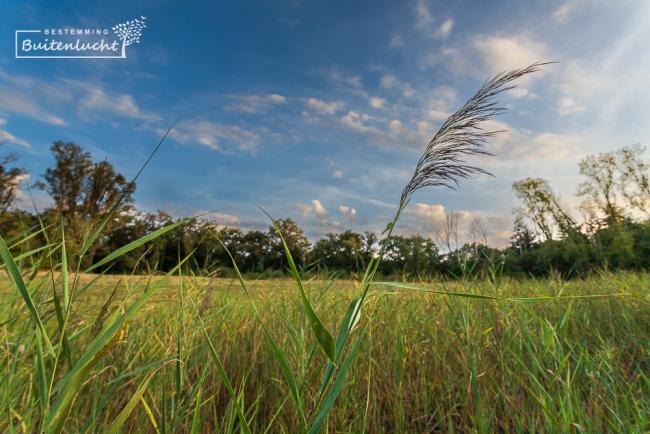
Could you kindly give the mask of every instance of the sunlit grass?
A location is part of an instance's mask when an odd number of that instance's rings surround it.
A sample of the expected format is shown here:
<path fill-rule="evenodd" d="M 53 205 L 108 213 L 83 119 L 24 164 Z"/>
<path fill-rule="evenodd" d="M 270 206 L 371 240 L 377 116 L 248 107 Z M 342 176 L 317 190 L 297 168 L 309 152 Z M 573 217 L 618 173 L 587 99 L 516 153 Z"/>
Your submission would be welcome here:
<path fill-rule="evenodd" d="M 462 298 L 385 288 L 374 291 L 354 335 L 363 323 L 369 330 L 340 394 L 327 419 L 327 432 L 420 432 L 436 430 L 529 431 L 641 432 L 648 429 L 650 337 L 649 275 L 605 274 L 584 280 L 504 281 L 497 290 L 491 283 L 479 281 L 455 282 L 446 288 L 440 283 L 417 285 L 442 291 L 476 292 L 503 297 L 610 294 L 628 293 L 619 297 L 526 303 Z M 181 312 L 179 277 L 155 278 L 153 284 L 164 281 L 163 287 L 125 324 L 123 331 L 82 384 L 65 426 L 65 431 L 105 432 L 144 383 L 145 387 L 122 428 L 127 431 L 190 432 L 194 422 L 198 432 L 239 432 L 234 402 L 215 366 L 196 312 L 186 306 L 193 300 L 253 432 L 294 432 L 301 422 L 278 364 L 239 284 L 231 279 L 182 278 L 186 308 Z M 30 314 L 6 279 L 2 287 L 2 414 L 0 430 L 33 431 L 40 419 L 35 370 L 36 335 L 32 331 Z M 285 354 L 297 377 L 308 418 L 314 410 L 326 356 L 315 349 L 308 322 L 290 279 L 247 282 L 263 323 Z M 113 309 L 138 298 L 150 280 L 146 277 L 109 277 L 98 279 L 74 301 L 69 318 L 70 339 L 73 360 L 77 360 L 92 337 L 91 329 L 107 298 L 117 288 Z M 326 327 L 333 328 L 356 292 L 352 281 L 311 280 L 304 285 Z M 40 274 L 30 284 L 38 307 L 47 304 L 49 276 Z M 181 354 L 182 384 L 177 385 L 178 332 L 183 329 Z M 48 328 L 56 327 L 54 318 L 46 314 Z M 90 283 L 92 276 L 82 276 L 80 283 Z"/>

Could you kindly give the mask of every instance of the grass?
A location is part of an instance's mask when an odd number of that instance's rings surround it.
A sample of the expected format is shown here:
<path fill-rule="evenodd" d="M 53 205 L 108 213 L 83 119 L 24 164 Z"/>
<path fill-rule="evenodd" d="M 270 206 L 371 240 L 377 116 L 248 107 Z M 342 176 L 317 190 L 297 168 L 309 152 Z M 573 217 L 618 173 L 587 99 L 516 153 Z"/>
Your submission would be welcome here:
<path fill-rule="evenodd" d="M 351 338 L 366 330 L 366 339 L 357 341 L 359 352 L 322 427 L 322 432 L 491 432 L 643 432 L 650 429 L 650 339 L 649 274 L 603 274 L 584 280 L 506 280 L 497 287 L 490 282 L 467 280 L 449 284 L 420 282 L 417 287 L 507 298 L 612 294 L 628 294 L 614 297 L 523 302 L 449 296 L 389 286 L 373 286 L 359 322 L 351 333 Z M 67 320 L 72 361 L 78 360 L 97 332 L 96 322 L 109 296 L 116 291 L 110 309 L 119 312 L 154 285 L 162 286 L 127 322 L 81 384 L 65 422 L 65 432 L 105 432 L 119 419 L 125 432 L 201 432 L 242 432 L 238 408 L 253 432 L 292 432 L 304 425 L 272 347 L 266 343 L 262 323 L 285 356 L 296 379 L 307 420 L 314 415 L 327 354 L 318 350 L 303 304 L 296 296 L 295 282 L 288 279 L 246 281 L 260 318 L 257 322 L 249 300 L 236 280 L 187 277 L 125 277 L 81 275 L 80 286 L 91 285 L 75 297 Z M 42 407 L 38 397 L 39 347 L 44 370 L 51 374 L 53 362 L 34 331 L 32 317 L 19 294 L 6 279 L 1 289 L 2 367 L 0 431 L 31 432 L 42 423 Z M 303 284 L 325 327 L 333 330 L 357 292 L 354 281 L 311 279 Z M 56 314 L 49 309 L 52 276 L 38 273 L 29 283 L 34 302 L 41 310 L 46 329 L 56 330 Z M 230 393 L 212 358 L 210 342 L 233 388 Z M 62 391 L 55 388 L 63 381 L 66 368 L 61 367 L 53 380 L 53 403 Z M 51 333 L 56 351 L 60 339 Z"/>

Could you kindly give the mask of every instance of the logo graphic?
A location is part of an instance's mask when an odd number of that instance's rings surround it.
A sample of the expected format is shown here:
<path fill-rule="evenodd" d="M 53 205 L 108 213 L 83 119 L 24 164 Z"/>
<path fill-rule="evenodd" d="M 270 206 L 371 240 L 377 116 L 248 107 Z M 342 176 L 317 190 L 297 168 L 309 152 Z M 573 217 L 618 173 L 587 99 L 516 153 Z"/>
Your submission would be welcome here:
<path fill-rule="evenodd" d="M 121 57 L 126 59 L 126 47 L 134 43 L 140 43 L 140 38 L 142 34 L 142 30 L 146 27 L 145 21 L 146 17 L 141 17 L 141 19 L 136 19 L 111 27 L 114 32 L 122 41 Z"/>
<path fill-rule="evenodd" d="M 15 58 L 73 58 L 96 59 L 125 59 L 127 55 L 126 48 L 134 43 L 139 43 L 143 30 L 146 26 L 146 18 L 142 16 L 110 27 L 116 37 L 106 28 L 47 28 L 40 30 L 15 30 Z"/>

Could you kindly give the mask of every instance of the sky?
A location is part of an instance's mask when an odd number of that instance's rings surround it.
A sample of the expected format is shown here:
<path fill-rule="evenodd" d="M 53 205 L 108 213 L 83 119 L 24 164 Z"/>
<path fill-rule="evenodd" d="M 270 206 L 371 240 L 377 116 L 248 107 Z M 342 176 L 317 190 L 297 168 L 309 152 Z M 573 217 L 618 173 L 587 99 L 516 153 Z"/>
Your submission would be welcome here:
<path fill-rule="evenodd" d="M 489 129 L 506 130 L 489 141 L 494 157 L 483 157 L 477 162 L 494 174 L 465 181 L 458 190 L 428 189 L 416 193 L 398 227 L 400 234 L 422 233 L 433 237 L 444 221 L 445 212 L 458 211 L 463 232 L 476 217 L 485 222 L 490 244 L 504 245 L 509 237 L 517 200 L 510 185 L 527 176 L 546 177 L 569 209 L 577 206 L 578 162 L 585 155 L 612 150 L 626 145 L 650 143 L 650 52 L 647 48 L 650 4 L 647 0 L 469 1 L 408 0 L 404 1 L 139 1 L 0 1 L 0 153 L 15 153 L 30 176 L 23 185 L 37 181 L 53 161 L 49 148 L 55 139 L 78 143 L 97 160 L 107 159 L 128 178 L 136 173 L 164 132 L 177 119 L 182 118 L 138 181 L 135 206 L 144 211 L 163 210 L 178 218 L 212 210 L 215 223 L 251 229 L 268 229 L 268 221 L 256 205 L 264 207 L 275 217 L 291 217 L 301 225 L 311 240 L 342 230 L 381 231 L 391 219 L 403 188 L 426 144 L 444 120 L 495 73 L 541 61 L 558 62 L 523 80 L 500 100 L 510 111 L 484 126 Z M 15 59 L 16 29 L 107 28 L 138 17 L 147 17 L 140 42 L 128 47 L 125 59 Z M 47 206 L 48 198 L 38 191 L 33 194 L 38 205 Z M 20 207 L 30 207 L 25 188 L 19 193 Z"/>

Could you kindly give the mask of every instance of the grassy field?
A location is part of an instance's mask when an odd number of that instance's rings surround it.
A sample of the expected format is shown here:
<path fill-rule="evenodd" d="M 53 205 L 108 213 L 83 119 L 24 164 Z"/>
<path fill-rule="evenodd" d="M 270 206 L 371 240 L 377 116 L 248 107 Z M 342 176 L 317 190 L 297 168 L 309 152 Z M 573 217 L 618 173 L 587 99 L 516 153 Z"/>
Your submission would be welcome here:
<path fill-rule="evenodd" d="M 461 293 L 465 296 L 446 295 L 393 286 L 373 285 L 359 321 L 350 335 L 354 339 L 365 333 L 340 392 L 324 422 L 320 432 L 647 432 L 650 428 L 650 274 L 603 274 L 584 280 L 505 280 L 497 284 L 485 281 L 420 282 L 413 285 L 429 290 Z M 57 365 L 32 325 L 29 311 L 12 281 L 4 277 L 0 289 L 1 350 L 0 432 L 34 432 L 49 423 L 41 416 L 57 409 L 68 384 L 72 366 L 79 366 L 94 339 L 110 326 L 111 312 L 121 313 L 147 290 L 152 295 L 134 314 L 119 324 L 119 330 L 78 379 L 64 427 L 65 432 L 107 432 L 119 425 L 123 432 L 246 432 L 236 413 L 240 408 L 252 432 L 298 432 L 302 422 L 277 357 L 264 334 L 262 323 L 284 354 L 295 377 L 305 416 L 310 421 L 322 403 L 317 402 L 327 356 L 315 342 L 294 282 L 288 279 L 248 281 L 248 287 L 261 317 L 261 324 L 238 281 L 224 278 L 160 277 L 81 276 L 71 300 L 67 322 L 69 357 L 64 356 L 52 299 L 52 278 L 49 274 L 34 275 L 27 285 L 59 359 Z M 314 279 L 303 282 L 308 296 L 326 328 L 335 331 L 359 285 L 353 281 Z M 238 399 L 232 399 L 210 348 L 211 342 Z M 575 298 L 599 294 L 615 295 L 607 297 Z M 473 293 L 496 298 L 473 298 Z"/>

